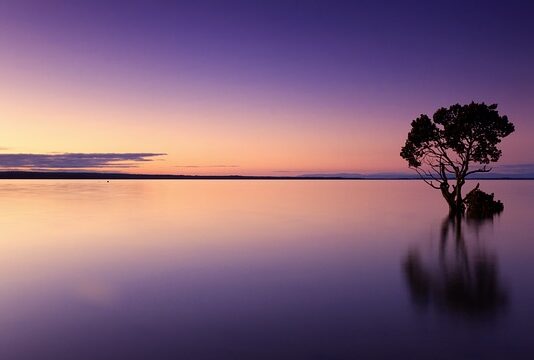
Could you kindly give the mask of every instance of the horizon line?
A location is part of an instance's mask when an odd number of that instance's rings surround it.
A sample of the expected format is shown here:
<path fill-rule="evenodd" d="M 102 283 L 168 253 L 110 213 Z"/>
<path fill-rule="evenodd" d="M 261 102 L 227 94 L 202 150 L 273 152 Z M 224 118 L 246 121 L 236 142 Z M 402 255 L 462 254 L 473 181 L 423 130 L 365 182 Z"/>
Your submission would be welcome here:
<path fill-rule="evenodd" d="M 38 171 L 9 170 L 5 171 L 0 171 L 0 180 L 29 180 L 33 179 L 38 180 L 111 180 L 178 180 L 182 179 L 215 180 L 317 180 L 421 180 L 419 176 L 409 174 L 397 176 L 380 176 L 376 174 L 353 176 L 346 176 L 331 174 L 319 175 L 315 174 L 288 176 L 264 175 L 202 175 L 180 174 L 138 174 L 114 172 L 69 171 Z M 529 176 L 521 177 L 517 175 L 512 175 L 495 173 L 494 176 L 468 178 L 468 180 L 534 180 L 534 175 L 529 174 Z"/>

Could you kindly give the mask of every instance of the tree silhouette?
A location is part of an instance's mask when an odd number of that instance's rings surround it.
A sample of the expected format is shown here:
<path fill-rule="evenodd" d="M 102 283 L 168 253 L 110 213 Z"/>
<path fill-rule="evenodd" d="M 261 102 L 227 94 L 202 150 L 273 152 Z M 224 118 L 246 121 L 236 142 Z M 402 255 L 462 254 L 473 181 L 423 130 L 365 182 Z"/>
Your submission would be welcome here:
<path fill-rule="evenodd" d="M 514 125 L 508 120 L 507 116 L 500 116 L 497 110 L 497 104 L 473 103 L 466 105 L 455 104 L 447 108 L 441 108 L 435 112 L 432 118 L 424 114 L 412 121 L 410 131 L 400 154 L 427 184 L 436 189 L 440 190 L 447 203 L 452 214 L 462 214 L 465 209 L 462 187 L 465 183 L 466 177 L 472 174 L 488 172 L 492 170 L 487 165 L 491 162 L 497 162 L 503 152 L 497 147 L 501 139 L 514 132 Z M 450 180 L 455 182 L 449 185 Z"/>

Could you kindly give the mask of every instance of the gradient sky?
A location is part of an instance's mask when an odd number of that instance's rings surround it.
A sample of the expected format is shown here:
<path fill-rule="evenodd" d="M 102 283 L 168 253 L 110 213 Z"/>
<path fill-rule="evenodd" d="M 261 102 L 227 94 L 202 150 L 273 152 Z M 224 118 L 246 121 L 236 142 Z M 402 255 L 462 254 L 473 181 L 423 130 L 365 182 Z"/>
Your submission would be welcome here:
<path fill-rule="evenodd" d="M 96 1 L 0 0 L 0 154 L 23 154 L 29 162 L 46 159 L 49 169 L 50 155 L 67 153 L 69 164 L 74 157 L 90 159 L 86 168 L 151 173 L 220 174 L 292 174 L 326 172 L 367 172 L 407 170 L 407 164 L 398 156 L 412 120 L 422 113 L 433 113 L 438 107 L 475 101 L 499 104 L 499 110 L 516 124 L 516 132 L 504 141 L 502 164 L 528 166 L 534 163 L 532 144 L 534 125 L 530 111 L 534 100 L 534 6 L 525 1 L 476 2 L 456 1 L 176 1 Z"/>

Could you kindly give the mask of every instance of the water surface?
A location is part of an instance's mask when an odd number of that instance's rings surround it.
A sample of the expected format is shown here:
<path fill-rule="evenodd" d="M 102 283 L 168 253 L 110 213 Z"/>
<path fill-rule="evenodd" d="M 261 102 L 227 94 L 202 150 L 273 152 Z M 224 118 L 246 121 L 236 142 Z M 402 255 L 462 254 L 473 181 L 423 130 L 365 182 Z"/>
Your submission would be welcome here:
<path fill-rule="evenodd" d="M 445 221 L 446 208 L 438 192 L 417 181 L 109 181 L 20 181 L 0 181 L 0 359 L 313 359 L 398 358 L 423 359 L 532 358 L 534 351 L 531 332 L 534 315 L 534 224 L 532 217 L 534 181 L 481 181 L 482 190 L 495 193 L 505 204 L 505 211 L 492 221 L 452 223 Z"/>

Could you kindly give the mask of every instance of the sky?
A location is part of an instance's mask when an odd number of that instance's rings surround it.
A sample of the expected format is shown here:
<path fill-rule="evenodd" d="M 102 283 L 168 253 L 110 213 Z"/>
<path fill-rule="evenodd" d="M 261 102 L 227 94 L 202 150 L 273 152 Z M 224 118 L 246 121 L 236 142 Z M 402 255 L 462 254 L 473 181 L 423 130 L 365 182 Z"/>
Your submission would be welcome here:
<path fill-rule="evenodd" d="M 532 104 L 534 97 L 534 6 L 525 1 L 290 1 L 201 1 L 138 0 L 118 1 L 0 0 L 0 165 L 1 169 L 119 171 L 137 173 L 279 175 L 315 173 L 362 173 L 408 171 L 406 162 L 398 156 L 413 119 L 424 113 L 431 114 L 440 107 L 473 101 L 499 104 L 500 114 L 506 114 L 516 127 L 516 132 L 502 142 L 502 165 L 534 171 Z"/>

